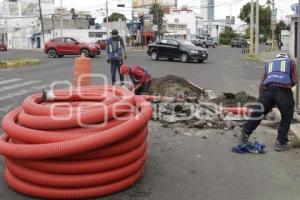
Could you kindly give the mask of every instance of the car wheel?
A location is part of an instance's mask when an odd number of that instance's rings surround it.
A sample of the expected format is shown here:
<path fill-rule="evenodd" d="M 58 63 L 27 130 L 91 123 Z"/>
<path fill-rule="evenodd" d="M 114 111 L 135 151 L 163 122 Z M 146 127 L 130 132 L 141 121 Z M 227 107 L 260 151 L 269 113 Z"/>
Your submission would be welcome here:
<path fill-rule="evenodd" d="M 156 51 L 152 51 L 151 54 L 151 58 L 153 61 L 157 61 L 159 59 L 158 55 Z"/>
<path fill-rule="evenodd" d="M 65 57 L 63 56 L 65 55 L 62 54 L 58 55 L 60 58 Z"/>
<path fill-rule="evenodd" d="M 200 63 L 203 63 L 204 61 L 205 60 L 198 59 L 199 64 Z"/>
<path fill-rule="evenodd" d="M 80 54 L 86 56 L 84 57 L 89 57 L 90 55 L 90 51 L 87 49 L 82 49 L 80 52 Z"/>
<path fill-rule="evenodd" d="M 51 58 L 55 58 L 57 55 L 57 51 L 54 49 L 49 49 L 48 52 L 48 56 Z"/>
<path fill-rule="evenodd" d="M 173 61 L 175 59 L 171 58 L 168 58 L 169 61 Z"/>
<path fill-rule="evenodd" d="M 215 45 L 214 43 L 213 48 L 216 48 L 216 44 Z"/>
<path fill-rule="evenodd" d="M 183 53 L 180 58 L 181 62 L 186 63 L 187 63 L 189 58 L 188 59 L 188 55 L 189 54 Z"/>
<path fill-rule="evenodd" d="M 204 42 L 202 46 L 203 48 L 207 48 L 207 46 Z"/>

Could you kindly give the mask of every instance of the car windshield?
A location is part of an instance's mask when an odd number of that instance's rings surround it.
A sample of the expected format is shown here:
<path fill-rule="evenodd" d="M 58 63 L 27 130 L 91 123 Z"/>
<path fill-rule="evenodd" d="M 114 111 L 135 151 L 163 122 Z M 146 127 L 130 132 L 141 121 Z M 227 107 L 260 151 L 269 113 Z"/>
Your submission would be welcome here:
<path fill-rule="evenodd" d="M 178 41 L 181 45 L 186 46 L 196 46 L 190 41 L 184 40 L 180 40 Z"/>

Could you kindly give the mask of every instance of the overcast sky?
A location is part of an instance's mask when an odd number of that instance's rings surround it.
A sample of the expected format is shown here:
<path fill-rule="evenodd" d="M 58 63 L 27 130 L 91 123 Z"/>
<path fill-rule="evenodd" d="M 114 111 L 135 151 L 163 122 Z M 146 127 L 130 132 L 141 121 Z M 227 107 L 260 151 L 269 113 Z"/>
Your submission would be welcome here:
<path fill-rule="evenodd" d="M 232 16 L 238 16 L 241 7 L 246 3 L 251 0 L 215 0 L 215 19 L 224 19 L 226 15 L 230 15 L 230 6 L 232 9 Z M 74 7 L 75 9 L 82 10 L 95 11 L 99 9 L 104 8 L 106 0 L 63 0 L 63 6 L 70 8 Z M 291 5 L 298 2 L 298 0 L 275 0 L 276 7 L 278 8 L 278 18 L 284 19 L 286 15 L 293 13 L 290 8 Z M 122 8 L 117 8 L 115 4 L 121 3 L 125 3 L 127 8 L 131 6 L 131 0 L 109 0 L 109 4 L 110 10 L 115 11 L 120 11 L 130 15 L 130 13 L 126 13 L 126 9 Z M 197 12 L 201 11 L 199 10 L 200 5 L 200 0 L 178 0 L 179 6 L 185 5 L 188 1 L 188 6 L 192 8 Z M 260 0 L 260 4 L 266 4 L 266 0 Z M 58 7 L 61 0 L 55 0 Z"/>

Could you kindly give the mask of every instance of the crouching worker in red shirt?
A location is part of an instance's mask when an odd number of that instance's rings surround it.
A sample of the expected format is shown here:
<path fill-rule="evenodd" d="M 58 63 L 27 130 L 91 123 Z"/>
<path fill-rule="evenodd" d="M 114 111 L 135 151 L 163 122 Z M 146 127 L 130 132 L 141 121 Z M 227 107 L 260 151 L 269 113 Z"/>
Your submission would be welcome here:
<path fill-rule="evenodd" d="M 147 93 L 150 87 L 152 77 L 150 73 L 140 66 L 138 65 L 131 66 L 131 67 L 126 65 L 122 65 L 120 69 L 120 73 L 123 75 L 128 75 L 131 79 L 133 83 L 134 88 L 132 89 L 134 90 L 136 95 L 142 95 Z"/>

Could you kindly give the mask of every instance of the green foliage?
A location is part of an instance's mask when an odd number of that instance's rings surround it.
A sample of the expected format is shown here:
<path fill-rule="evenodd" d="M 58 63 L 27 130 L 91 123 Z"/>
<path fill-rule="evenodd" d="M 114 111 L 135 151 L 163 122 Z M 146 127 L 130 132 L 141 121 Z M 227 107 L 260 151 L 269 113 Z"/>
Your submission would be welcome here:
<path fill-rule="evenodd" d="M 119 21 L 120 18 L 122 21 L 126 21 L 127 20 L 125 16 L 123 14 L 119 13 L 112 13 L 109 17 L 109 22 L 118 21 Z M 106 16 L 103 20 L 103 22 L 106 22 Z"/>
<path fill-rule="evenodd" d="M 289 30 L 290 28 L 290 26 L 285 23 L 285 22 L 281 20 L 278 24 L 277 22 L 275 34 L 277 35 L 277 37 L 280 35 L 282 30 Z"/>
<path fill-rule="evenodd" d="M 259 9 L 259 20 L 260 26 L 259 24 L 260 34 L 263 34 L 265 38 L 268 38 L 269 34 L 270 36 L 271 16 L 271 11 L 270 7 L 266 7 L 260 6 Z M 250 23 L 250 17 L 251 7 L 251 3 L 246 3 L 241 9 L 239 17 L 241 20 L 245 22 L 249 25 Z M 255 5 L 254 8 L 254 18 L 255 20 L 256 7 Z"/>
<path fill-rule="evenodd" d="M 237 35 L 233 30 L 231 27 L 226 27 L 224 32 L 221 33 L 220 36 L 219 40 L 221 45 L 230 45 L 232 39 L 236 38 L 237 36 Z"/>
<path fill-rule="evenodd" d="M 158 29 L 161 33 L 163 22 L 164 13 L 162 8 L 160 4 L 152 4 L 150 8 L 150 12 L 149 12 L 153 17 L 153 24 L 154 24 L 158 25 Z"/>

